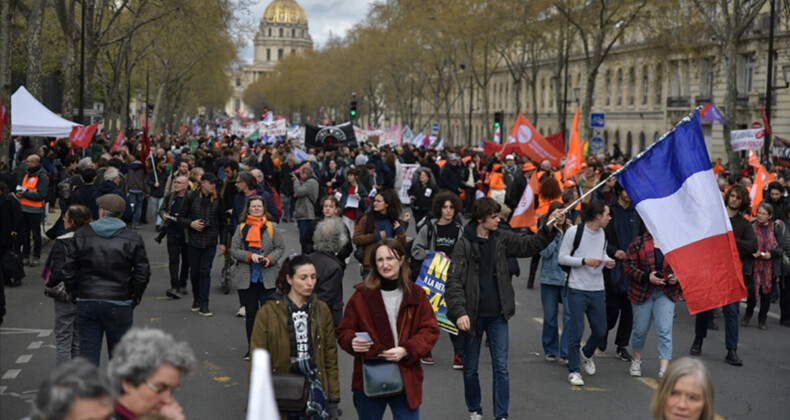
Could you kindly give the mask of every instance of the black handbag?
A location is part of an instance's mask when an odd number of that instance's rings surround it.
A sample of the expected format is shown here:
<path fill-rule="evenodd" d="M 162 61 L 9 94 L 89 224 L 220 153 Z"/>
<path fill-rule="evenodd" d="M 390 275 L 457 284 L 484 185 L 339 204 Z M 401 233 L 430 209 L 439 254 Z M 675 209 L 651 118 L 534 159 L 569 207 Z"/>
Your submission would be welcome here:
<path fill-rule="evenodd" d="M 309 391 L 309 382 L 305 375 L 293 373 L 281 372 L 272 372 L 272 383 L 278 410 L 285 412 L 305 412 Z"/>
<path fill-rule="evenodd" d="M 24 278 L 25 274 L 23 262 L 21 254 L 19 252 L 18 239 L 14 236 L 12 236 L 12 244 L 11 249 L 4 253 L 0 259 L 0 268 L 4 273 L 6 278 L 16 280 L 20 280 Z"/>
<path fill-rule="evenodd" d="M 403 392 L 403 383 L 398 364 L 381 359 L 371 359 L 364 361 L 362 370 L 363 380 L 363 386 L 365 395 L 370 398 L 379 398 L 393 396 L 397 395 Z"/>

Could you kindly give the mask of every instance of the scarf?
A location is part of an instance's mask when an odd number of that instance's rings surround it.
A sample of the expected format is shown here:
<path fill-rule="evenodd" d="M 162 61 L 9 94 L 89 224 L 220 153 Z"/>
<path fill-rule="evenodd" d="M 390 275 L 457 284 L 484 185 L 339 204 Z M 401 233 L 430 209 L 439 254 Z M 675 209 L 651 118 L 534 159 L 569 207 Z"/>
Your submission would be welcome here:
<path fill-rule="evenodd" d="M 762 288 L 763 293 L 771 293 L 772 280 L 773 274 L 773 260 L 755 259 L 753 267 L 753 278 L 755 293 L 759 294 Z M 770 252 L 777 248 L 778 244 L 775 237 L 773 229 L 773 225 L 770 222 L 764 225 L 755 222 L 754 228 L 758 243 L 758 251 L 763 252 Z"/>
<path fill-rule="evenodd" d="M 258 217 L 247 215 L 245 223 L 251 227 L 248 231 L 245 239 L 248 243 L 250 248 L 261 249 L 261 232 L 265 227 L 267 221 L 265 215 Z"/>

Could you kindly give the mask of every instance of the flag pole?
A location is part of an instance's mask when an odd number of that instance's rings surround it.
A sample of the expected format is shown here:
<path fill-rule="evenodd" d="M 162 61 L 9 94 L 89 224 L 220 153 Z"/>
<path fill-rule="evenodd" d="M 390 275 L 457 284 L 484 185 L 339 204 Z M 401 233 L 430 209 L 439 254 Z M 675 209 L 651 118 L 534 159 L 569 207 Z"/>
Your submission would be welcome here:
<path fill-rule="evenodd" d="M 159 183 L 156 168 L 156 163 L 153 156 L 153 153 L 150 153 L 150 150 L 149 152 L 149 157 L 152 163 L 152 166 L 155 178 L 155 182 L 158 184 Z"/>
<path fill-rule="evenodd" d="M 687 122 L 691 119 L 695 112 L 698 112 L 703 106 L 698 106 L 697 108 L 682 119 L 670 130 L 663 135 L 652 144 L 632 158 L 621 167 L 615 171 L 588 191 L 575 200 L 563 209 L 563 213 L 567 213 L 567 211 L 573 208 L 586 197 L 606 183 L 611 177 L 617 176 L 624 171 L 636 161 L 643 157 L 645 154 L 658 144 L 664 140 L 678 128 L 681 125 Z M 554 222 L 556 218 L 552 218 L 546 224 L 550 224 Z"/>

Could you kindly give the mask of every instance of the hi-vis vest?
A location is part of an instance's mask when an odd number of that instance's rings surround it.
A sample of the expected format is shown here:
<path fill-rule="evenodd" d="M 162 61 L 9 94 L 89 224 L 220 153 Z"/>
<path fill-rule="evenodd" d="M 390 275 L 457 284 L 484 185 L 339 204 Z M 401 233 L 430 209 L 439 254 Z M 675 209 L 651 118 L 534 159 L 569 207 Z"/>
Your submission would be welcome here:
<path fill-rule="evenodd" d="M 30 190 L 36 191 L 39 178 L 38 176 L 32 176 L 32 177 L 28 174 L 26 174 L 22 182 L 22 186 Z M 37 201 L 26 198 L 23 195 L 20 199 L 20 204 L 24 206 L 38 208 L 44 208 L 44 200 Z"/>

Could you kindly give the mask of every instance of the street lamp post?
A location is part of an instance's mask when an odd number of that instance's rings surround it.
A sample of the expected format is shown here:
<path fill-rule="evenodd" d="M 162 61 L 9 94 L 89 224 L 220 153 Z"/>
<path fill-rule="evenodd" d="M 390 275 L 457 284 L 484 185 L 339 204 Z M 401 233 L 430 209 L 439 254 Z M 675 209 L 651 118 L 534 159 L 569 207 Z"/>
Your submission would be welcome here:
<path fill-rule="evenodd" d="M 472 146 L 472 127 L 473 97 L 473 82 L 471 74 L 469 76 L 469 100 L 468 123 L 468 142 L 467 146 Z M 461 70 L 464 71 L 466 70 L 466 66 L 463 62 L 460 65 Z"/>

